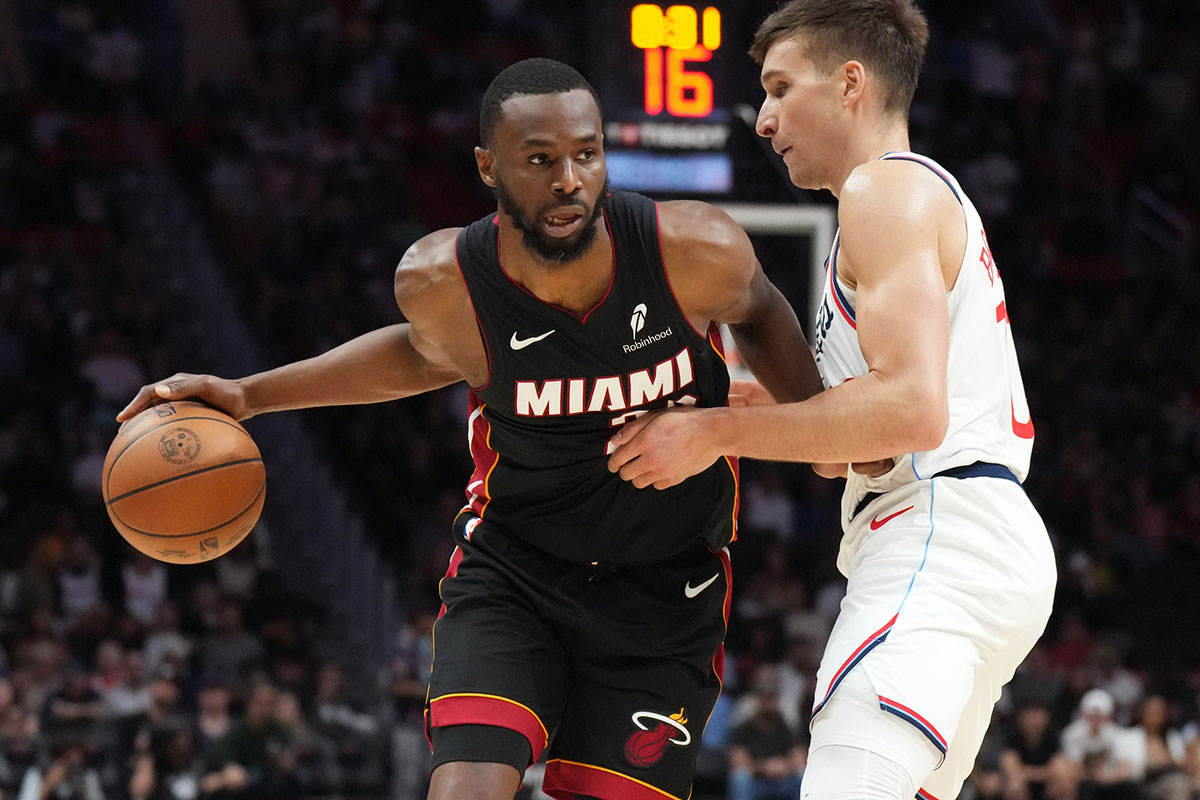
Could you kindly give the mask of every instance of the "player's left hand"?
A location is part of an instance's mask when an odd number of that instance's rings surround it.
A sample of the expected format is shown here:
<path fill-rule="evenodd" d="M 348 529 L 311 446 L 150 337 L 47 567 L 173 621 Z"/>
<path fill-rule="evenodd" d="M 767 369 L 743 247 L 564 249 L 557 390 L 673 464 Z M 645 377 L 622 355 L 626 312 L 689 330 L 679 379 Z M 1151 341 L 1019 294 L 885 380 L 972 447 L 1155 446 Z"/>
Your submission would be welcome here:
<path fill-rule="evenodd" d="M 615 447 L 608 461 L 609 471 L 616 473 L 639 489 L 651 486 L 660 490 L 679 484 L 685 479 L 706 469 L 721 455 L 708 443 L 703 410 L 685 406 L 677 406 L 673 408 L 647 414 L 626 423 L 610 440 L 610 448 Z"/>

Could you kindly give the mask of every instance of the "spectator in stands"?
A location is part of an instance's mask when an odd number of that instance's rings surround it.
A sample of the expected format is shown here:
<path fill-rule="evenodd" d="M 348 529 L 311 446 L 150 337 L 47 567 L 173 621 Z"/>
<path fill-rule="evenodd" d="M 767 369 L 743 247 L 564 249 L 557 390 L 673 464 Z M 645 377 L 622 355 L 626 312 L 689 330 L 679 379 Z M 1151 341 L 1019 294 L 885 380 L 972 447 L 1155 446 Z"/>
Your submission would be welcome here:
<path fill-rule="evenodd" d="M 789 636 L 787 643 L 787 658 L 778 666 L 780 711 L 791 729 L 799 735 L 807 731 L 809 718 L 813 703 L 814 679 L 825 637 L 812 638 L 801 636 Z"/>
<path fill-rule="evenodd" d="M 235 548 L 214 563 L 214 570 L 218 586 L 224 596 L 235 598 L 244 603 L 250 602 L 254 597 L 260 573 L 260 567 L 258 559 L 258 541 L 256 529 Z"/>
<path fill-rule="evenodd" d="M 391 797 L 395 800 L 415 800 L 423 796 L 430 769 L 430 754 L 424 731 L 423 710 L 429 682 L 433 648 L 432 633 L 436 615 L 436 607 L 420 605 L 410 612 L 409 620 L 401 632 L 392 663 L 389 686 L 394 724 L 392 735 L 392 778 Z"/>
<path fill-rule="evenodd" d="M 70 660 L 65 640 L 54 634 L 54 616 L 47 608 L 33 612 L 26 620 L 25 630 L 13 645 L 13 683 L 16 688 L 20 704 L 32 714 L 41 715 L 48 697 L 61 686 L 63 668 Z"/>
<path fill-rule="evenodd" d="M 1193 698 L 1187 722 L 1184 722 L 1182 728 L 1180 728 L 1180 735 L 1183 740 L 1183 745 L 1188 746 L 1197 739 L 1200 739 L 1200 692 L 1197 692 Z"/>
<path fill-rule="evenodd" d="M 782 467 L 768 462 L 761 465 L 756 472 L 756 479 L 747 481 L 743 501 L 744 505 L 741 515 L 741 524 L 748 528 L 764 532 L 785 545 L 791 542 L 795 535 L 796 525 L 795 501 L 784 485 L 781 473 Z"/>
<path fill-rule="evenodd" d="M 109 719 L 119 719 L 145 713 L 152 705 L 152 685 L 146 670 L 144 657 L 142 651 L 137 649 L 124 650 L 120 679 L 118 683 L 102 693 L 106 715 Z"/>
<path fill-rule="evenodd" d="M 17 700 L 15 688 L 6 676 L 0 673 L 0 796 L 15 796 L 26 768 L 34 762 L 40 748 L 38 718 L 23 708 Z"/>
<path fill-rule="evenodd" d="M 308 718 L 296 694 L 289 690 L 283 689 L 278 692 L 274 719 L 286 730 L 296 761 L 295 774 L 298 788 L 306 795 L 319 795 L 337 791 L 357 793 L 362 790 L 362 784 L 356 782 L 342 768 L 337 743 Z"/>
<path fill-rule="evenodd" d="M 33 768 L 26 771 L 18 797 L 22 800 L 26 797 L 38 798 L 38 800 L 107 800 L 99 772 L 91 761 L 94 749 L 90 743 L 70 733 L 63 733 L 49 737 L 49 761 L 44 770 Z"/>
<path fill-rule="evenodd" d="M 200 688 L 197 697 L 197 711 L 194 723 L 194 745 L 201 760 L 207 763 L 213 760 L 218 744 L 232 727 L 233 719 L 230 710 L 233 694 L 227 685 L 215 679 L 206 679 Z"/>
<path fill-rule="evenodd" d="M 132 774 L 128 782 L 129 800 L 195 800 L 200 796 L 200 780 L 202 772 L 202 764 L 195 750 L 192 730 L 186 725 L 175 724 L 152 730 L 146 750 L 135 755 Z"/>
<path fill-rule="evenodd" d="M 159 609 L 167 602 L 169 595 L 169 572 L 166 565 L 132 548 L 128 548 L 128 554 L 121 568 L 121 586 L 123 602 L 123 611 L 137 622 L 143 630 L 152 624 Z"/>
<path fill-rule="evenodd" d="M 805 763 L 805 749 L 782 715 L 779 705 L 778 676 L 774 666 L 762 666 L 753 678 L 752 691 L 757 705 L 752 717 L 733 730 L 729 737 L 729 751 L 730 771 L 728 781 L 728 800 L 792 800 L 799 796 L 801 778 Z"/>
<path fill-rule="evenodd" d="M 112 616 L 107 594 L 102 560 L 91 539 L 78 525 L 71 514 L 70 521 L 66 523 L 66 537 L 64 557 L 57 574 L 57 587 L 62 613 L 68 634 L 77 640 L 86 641 L 95 640 L 105 633 Z"/>
<path fill-rule="evenodd" d="M 201 579 L 191 588 L 183 621 L 183 629 L 195 637 L 202 643 L 204 639 L 220 630 L 222 619 L 222 595 L 216 582 L 210 579 Z"/>
<path fill-rule="evenodd" d="M 1115 706 L 1114 717 L 1119 724 L 1126 725 L 1133 723 L 1138 709 L 1142 702 L 1145 691 L 1141 678 L 1125 664 L 1118 647 L 1113 642 L 1106 641 L 1098 643 L 1090 658 L 1090 679 L 1093 686 L 1104 689 L 1113 698 Z"/>
<path fill-rule="evenodd" d="M 1003 767 L 1003 758 L 1005 753 L 1002 728 L 994 717 L 992 726 L 985 735 L 976 758 L 972 771 L 964 785 L 964 790 L 960 796 L 968 797 L 972 800 L 1016 800 L 1005 793 L 1005 777 Z"/>
<path fill-rule="evenodd" d="M 335 746 L 337 759 L 344 775 L 354 775 L 359 784 L 378 782 L 382 777 L 383 754 L 379 748 L 378 722 L 374 716 L 355 707 L 346 698 L 346 680 L 344 668 L 337 662 L 328 661 L 319 666 L 313 706 L 316 729 Z"/>
<path fill-rule="evenodd" d="M 181 690 L 174 680 L 160 675 L 150 682 L 148 689 L 148 701 L 145 707 L 137 713 L 115 718 L 119 733 L 120 751 L 123 757 L 132 752 L 146 752 L 155 731 L 191 724 L 189 715 L 181 706 Z"/>
<path fill-rule="evenodd" d="M 61 687 L 47 698 L 42 717 L 42 728 L 51 739 L 71 742 L 73 746 L 93 746 L 97 743 L 101 722 L 104 718 L 105 711 L 101 695 L 92 687 L 89 673 L 73 663 L 65 667 Z M 66 757 L 68 748 L 58 754 Z"/>
<path fill-rule="evenodd" d="M 91 679 L 92 686 L 102 697 L 124 681 L 125 655 L 124 649 L 120 642 L 113 638 L 107 638 L 100 641 L 95 649 L 94 664 Z"/>
<path fill-rule="evenodd" d="M 297 757 L 287 730 L 276 718 L 277 689 L 268 683 L 260 682 L 251 689 L 243 715 L 217 744 L 215 756 L 201 782 L 201 792 L 221 798 L 244 800 L 294 800 L 298 796 Z"/>
<path fill-rule="evenodd" d="M 1042 700 L 1030 698 L 1017 708 L 1012 732 L 1008 736 L 1001 762 L 1010 800 L 1064 800 L 1074 794 L 1072 770 L 1060 748 L 1060 735 L 1047 705 Z"/>
<path fill-rule="evenodd" d="M 1186 745 L 1185 768 L 1189 778 L 1193 798 L 1200 797 L 1200 739 L 1194 739 Z"/>
<path fill-rule="evenodd" d="M 1130 730 L 1131 777 L 1142 785 L 1145 800 L 1189 800 L 1191 796 L 1190 782 L 1185 769 L 1186 751 L 1182 736 L 1176 729 L 1167 727 L 1168 717 L 1168 705 L 1164 696 L 1152 694 L 1142 702 L 1137 724 Z"/>
<path fill-rule="evenodd" d="M 173 600 L 167 600 L 158 607 L 150 624 L 143 648 L 147 672 L 152 675 L 167 674 L 179 678 L 187 673 L 187 666 L 194 648 L 194 641 L 180 630 L 180 618 L 178 604 Z"/>
<path fill-rule="evenodd" d="M 219 605 L 219 628 L 205 637 L 201 644 L 199 654 L 199 669 L 202 677 L 217 680 L 231 686 L 235 685 L 241 680 L 248 669 L 260 663 L 264 656 L 264 647 L 260 637 L 247 630 L 244 623 L 244 609 L 242 603 L 233 598 L 224 598 Z"/>
<path fill-rule="evenodd" d="M 1132 771 L 1133 755 L 1129 733 L 1113 721 L 1115 706 L 1112 696 L 1102 689 L 1092 689 L 1082 697 L 1079 707 L 1080 716 L 1062 732 L 1062 750 L 1075 771 L 1079 781 L 1079 800 L 1127 800 L 1138 795 Z"/>

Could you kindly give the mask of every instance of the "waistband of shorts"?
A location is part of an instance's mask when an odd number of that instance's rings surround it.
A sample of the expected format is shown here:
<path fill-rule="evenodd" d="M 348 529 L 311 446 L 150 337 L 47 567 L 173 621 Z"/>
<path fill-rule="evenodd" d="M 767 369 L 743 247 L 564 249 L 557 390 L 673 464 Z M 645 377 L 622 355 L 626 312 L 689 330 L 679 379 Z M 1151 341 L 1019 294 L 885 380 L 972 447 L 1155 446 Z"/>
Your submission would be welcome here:
<path fill-rule="evenodd" d="M 980 477 L 992 477 L 1010 480 L 1020 486 L 1020 482 L 1012 470 L 1005 466 L 989 462 L 978 461 L 968 465 L 950 468 L 934 474 L 931 478 L 942 477 L 961 479 Z M 867 505 L 885 494 L 878 492 L 868 492 L 857 504 L 852 516 L 856 517 Z"/>
<path fill-rule="evenodd" d="M 548 552 L 500 527 L 487 523 L 486 528 L 490 541 L 504 541 L 506 547 L 515 547 L 538 554 L 542 558 L 561 564 L 564 569 L 582 568 L 587 571 L 589 581 L 610 578 L 620 570 L 650 567 L 661 564 L 674 563 L 683 557 L 702 553 L 712 555 L 718 553 L 700 539 L 693 540 L 686 548 L 661 559 L 651 562 L 621 562 L 606 560 L 585 562 L 567 560 Z M 455 544 L 473 541 L 477 528 L 483 527 L 483 519 L 468 507 L 459 511 L 451 524 Z"/>

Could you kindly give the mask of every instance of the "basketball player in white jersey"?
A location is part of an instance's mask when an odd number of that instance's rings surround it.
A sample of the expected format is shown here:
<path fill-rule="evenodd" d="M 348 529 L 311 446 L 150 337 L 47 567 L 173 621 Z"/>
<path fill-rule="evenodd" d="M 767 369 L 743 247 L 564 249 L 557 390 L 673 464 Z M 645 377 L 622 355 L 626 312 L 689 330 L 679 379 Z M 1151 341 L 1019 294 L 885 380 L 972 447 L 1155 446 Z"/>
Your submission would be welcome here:
<path fill-rule="evenodd" d="M 839 231 L 830 254 L 815 340 L 816 357 L 827 391 L 800 403 L 754 405 L 649 415 L 627 424 L 615 437 L 610 467 L 639 487 L 665 488 L 710 465 L 720 455 L 811 462 L 822 475 L 846 475 L 839 568 L 848 578 L 848 590 L 818 673 L 809 760 L 801 796 L 806 800 L 956 797 L 972 766 L 1002 687 L 1045 629 L 1057 576 L 1044 524 L 1022 490 L 1034 438 L 1000 280 L 979 215 L 954 178 L 930 158 L 909 152 L 907 116 L 928 37 L 927 21 L 910 0 L 792 0 L 762 22 L 752 47 L 766 94 L 757 122 L 799 187 L 829 189 L 839 200 Z M 892 458 L 895 466 L 879 475 L 863 475 L 846 465 Z"/>

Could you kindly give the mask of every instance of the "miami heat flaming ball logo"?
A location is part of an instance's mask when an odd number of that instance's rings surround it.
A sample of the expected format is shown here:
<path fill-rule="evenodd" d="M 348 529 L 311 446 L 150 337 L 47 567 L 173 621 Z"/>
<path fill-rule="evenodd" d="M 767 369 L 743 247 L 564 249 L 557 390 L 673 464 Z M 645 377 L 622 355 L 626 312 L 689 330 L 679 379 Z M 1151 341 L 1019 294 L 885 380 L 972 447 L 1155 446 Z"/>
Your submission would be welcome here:
<path fill-rule="evenodd" d="M 647 711 L 637 711 L 632 716 L 632 721 L 638 729 L 626 740 L 624 751 L 626 759 L 636 767 L 649 767 L 660 760 L 668 743 L 679 746 L 688 746 L 691 741 L 691 734 L 685 726 L 688 721 L 682 708 L 678 712 L 669 716 Z"/>

